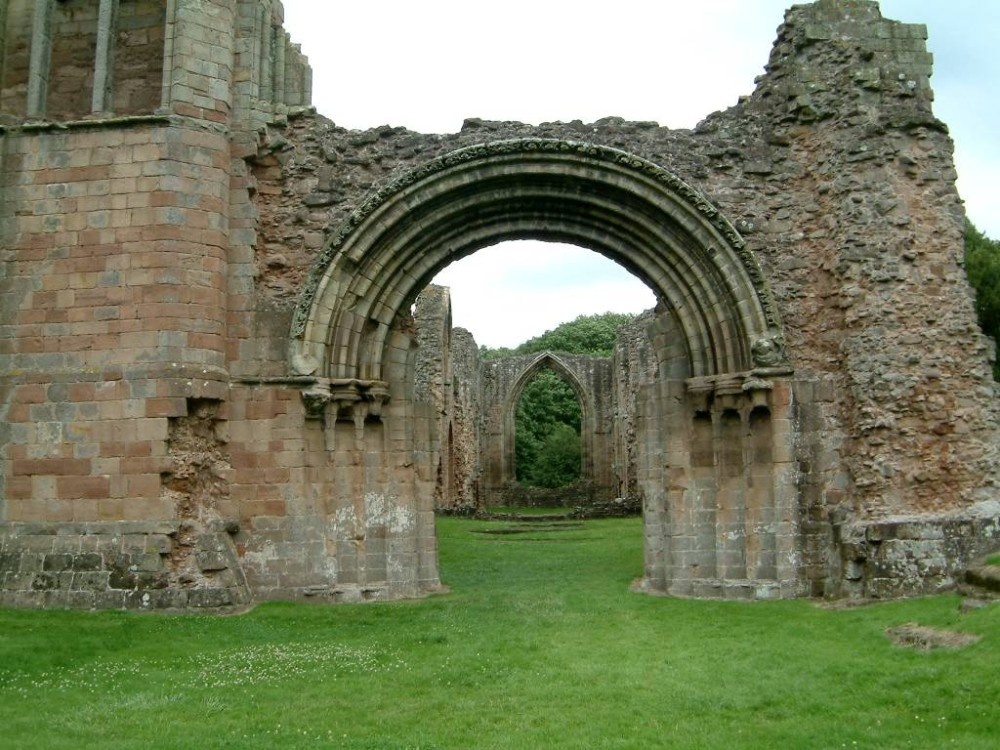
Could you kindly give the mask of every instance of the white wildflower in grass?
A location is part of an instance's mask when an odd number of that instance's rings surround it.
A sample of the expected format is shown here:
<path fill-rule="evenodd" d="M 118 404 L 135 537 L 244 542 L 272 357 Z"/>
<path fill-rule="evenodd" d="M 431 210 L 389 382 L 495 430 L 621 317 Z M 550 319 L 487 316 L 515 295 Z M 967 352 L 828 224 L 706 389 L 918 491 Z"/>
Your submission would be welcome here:
<path fill-rule="evenodd" d="M 110 685 L 130 679 L 143 673 L 140 663 L 105 660 L 97 660 L 86 664 L 64 668 L 54 668 L 28 677 L 12 672 L 0 673 L 0 691 L 11 691 L 23 696 L 34 690 L 88 692 L 96 694 L 106 691 Z"/>
<path fill-rule="evenodd" d="M 129 690 L 139 678 L 148 679 L 156 673 L 169 673 L 174 687 L 196 687 L 223 688 L 237 686 L 266 685 L 320 675 L 331 677 L 348 674 L 378 674 L 407 668 L 406 663 L 396 654 L 376 646 L 354 647 L 330 643 L 283 643 L 279 644 L 253 644 L 218 652 L 196 654 L 187 659 L 187 666 L 174 662 L 168 664 L 150 660 L 143 661 L 97 660 L 71 667 L 51 669 L 28 677 L 9 670 L 0 671 L 0 693 L 11 692 L 23 697 L 35 691 L 67 691 L 100 695 Z M 219 708 L 207 704 L 206 709 L 211 711 Z"/>
<path fill-rule="evenodd" d="M 283 643 L 279 644 L 257 644 L 210 654 L 203 654 L 193 657 L 197 667 L 196 682 L 206 686 L 216 688 L 267 684 L 320 674 L 333 677 L 339 674 L 376 674 L 406 668 L 405 662 L 397 655 L 383 650 L 375 646 L 355 647 L 326 643 Z"/>

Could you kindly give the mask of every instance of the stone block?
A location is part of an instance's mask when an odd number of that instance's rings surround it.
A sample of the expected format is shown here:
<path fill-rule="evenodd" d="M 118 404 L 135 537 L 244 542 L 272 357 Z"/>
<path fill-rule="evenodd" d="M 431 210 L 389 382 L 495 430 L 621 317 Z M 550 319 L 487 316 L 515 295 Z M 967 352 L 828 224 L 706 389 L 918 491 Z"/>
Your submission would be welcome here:
<path fill-rule="evenodd" d="M 720 581 L 708 580 L 698 580 L 696 579 L 691 581 L 690 590 L 690 595 L 699 598 L 721 598 L 724 593 L 724 589 L 723 585 Z"/>
<path fill-rule="evenodd" d="M 19 571 L 22 573 L 30 573 L 39 572 L 43 570 L 45 555 L 37 553 L 29 552 L 26 550 L 20 554 L 20 567 Z"/>
<path fill-rule="evenodd" d="M 218 609 L 232 606 L 238 602 L 234 601 L 233 592 L 227 589 L 201 588 L 188 591 L 188 599 L 187 606 L 196 609 Z"/>
<path fill-rule="evenodd" d="M 134 569 L 138 573 L 158 573 L 164 569 L 164 561 L 162 556 L 158 554 L 141 553 L 132 555 L 130 569 Z"/>
<path fill-rule="evenodd" d="M 73 578 L 71 589 L 80 591 L 101 592 L 108 590 L 109 571 L 95 571 L 76 572 Z"/>
<path fill-rule="evenodd" d="M 43 557 L 42 570 L 49 572 L 60 572 L 71 569 L 73 560 L 73 556 L 69 554 L 48 554 Z"/>
<path fill-rule="evenodd" d="M 747 601 L 755 598 L 757 587 L 752 583 L 745 581 L 724 581 L 723 586 L 724 598 Z"/>
<path fill-rule="evenodd" d="M 94 597 L 94 608 L 99 609 L 121 609 L 125 608 L 126 602 L 126 592 L 118 590 L 108 590 L 110 591 L 95 592 Z"/>
<path fill-rule="evenodd" d="M 174 545 L 171 535 L 152 533 L 145 535 L 144 553 L 155 555 L 165 555 L 169 554 L 173 551 Z"/>

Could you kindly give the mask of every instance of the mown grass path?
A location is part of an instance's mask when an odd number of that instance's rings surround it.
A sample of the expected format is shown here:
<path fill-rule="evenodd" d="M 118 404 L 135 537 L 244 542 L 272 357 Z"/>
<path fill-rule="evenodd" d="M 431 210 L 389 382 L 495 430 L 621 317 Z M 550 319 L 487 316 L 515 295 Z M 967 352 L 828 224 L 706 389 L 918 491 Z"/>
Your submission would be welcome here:
<path fill-rule="evenodd" d="M 452 592 L 420 601 L 342 606 L 269 604 L 237 617 L 0 610 L 0 747 L 7 748 L 533 748 L 998 748 L 1000 742 L 1000 605 L 960 614 L 957 597 L 943 596 L 850 609 L 827 609 L 806 601 L 754 603 L 688 601 L 631 594 L 628 584 L 641 573 L 641 525 L 638 519 L 603 520 L 513 534 L 481 533 L 509 524 L 441 518 L 439 528 L 442 575 Z M 906 622 L 979 634 L 983 640 L 960 650 L 915 651 L 892 645 L 883 631 Z"/>

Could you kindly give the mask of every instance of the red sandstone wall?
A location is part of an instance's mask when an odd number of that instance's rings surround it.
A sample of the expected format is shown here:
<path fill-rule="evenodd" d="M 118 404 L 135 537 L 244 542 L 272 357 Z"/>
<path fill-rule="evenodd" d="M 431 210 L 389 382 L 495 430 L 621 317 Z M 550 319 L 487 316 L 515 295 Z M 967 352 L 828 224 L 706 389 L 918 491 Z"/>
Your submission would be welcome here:
<path fill-rule="evenodd" d="M 120 4 L 114 37 L 111 110 L 117 115 L 151 114 L 160 107 L 166 30 L 166 0 L 135 0 Z M 57 120 L 73 120 L 91 116 L 97 45 L 99 0 L 74 0 L 54 4 L 51 34 L 51 54 L 46 117 Z M 10 0 L 7 12 L 7 31 L 0 98 L 0 111 L 11 117 L 22 117 L 26 114 L 27 92 L 33 13 L 33 3 L 26 0 Z"/>
<path fill-rule="evenodd" d="M 51 67 L 48 93 L 47 114 L 54 119 L 78 119 L 90 113 L 94 79 L 94 65 L 97 40 L 99 0 L 73 0 L 69 2 L 56 3 L 52 22 Z"/>
<path fill-rule="evenodd" d="M 5 402 L 11 438 L 5 458 L 8 477 L 8 520 L 144 518 L 171 517 L 175 510 L 162 504 L 159 487 L 169 418 L 185 416 L 189 396 L 224 397 L 218 381 L 224 364 L 225 304 L 225 196 L 228 162 L 226 137 L 151 125 L 125 129 L 95 129 L 8 136 L 6 168 L 17 177 L 7 191 L 7 274 L 1 285 L 5 322 L 0 347 L 10 385 Z"/>

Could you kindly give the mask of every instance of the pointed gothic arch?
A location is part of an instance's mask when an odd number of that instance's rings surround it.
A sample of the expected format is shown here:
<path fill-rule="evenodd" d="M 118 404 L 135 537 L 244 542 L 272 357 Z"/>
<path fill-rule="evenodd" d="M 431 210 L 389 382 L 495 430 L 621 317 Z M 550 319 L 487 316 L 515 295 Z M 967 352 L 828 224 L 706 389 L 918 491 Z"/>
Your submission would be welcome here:
<path fill-rule="evenodd" d="M 502 406 L 502 463 L 500 469 L 501 480 L 505 482 L 513 481 L 516 473 L 515 450 L 517 408 L 526 387 L 542 370 L 549 369 L 556 373 L 573 391 L 580 405 L 581 417 L 581 477 L 585 479 L 593 475 L 594 461 L 594 437 L 596 430 L 596 411 L 593 392 L 583 384 L 575 369 L 562 357 L 556 353 L 545 351 L 526 361 L 516 376 Z"/>

